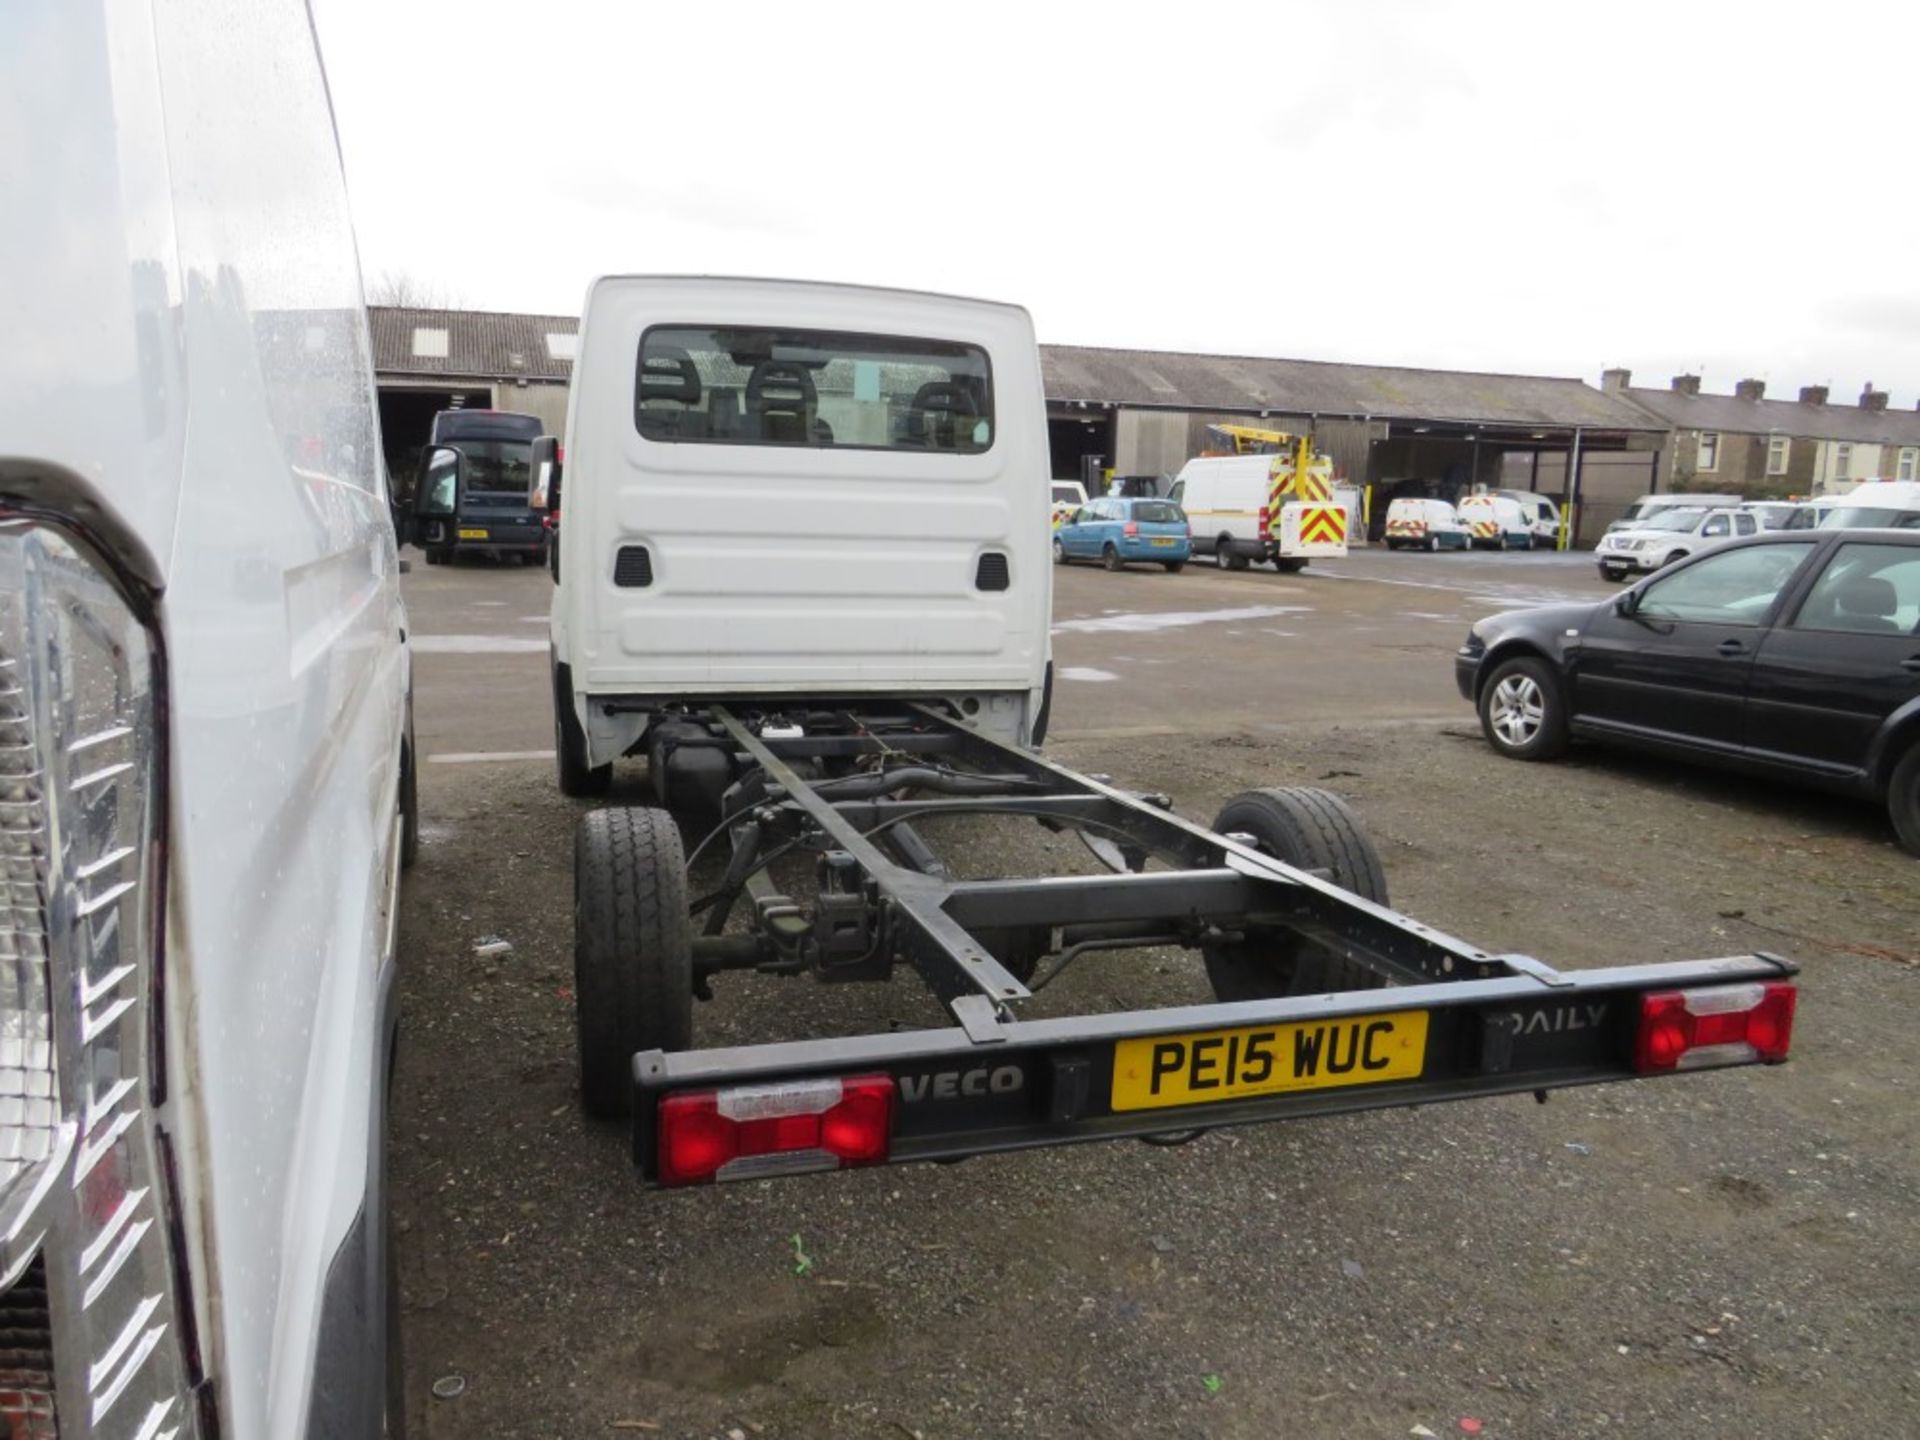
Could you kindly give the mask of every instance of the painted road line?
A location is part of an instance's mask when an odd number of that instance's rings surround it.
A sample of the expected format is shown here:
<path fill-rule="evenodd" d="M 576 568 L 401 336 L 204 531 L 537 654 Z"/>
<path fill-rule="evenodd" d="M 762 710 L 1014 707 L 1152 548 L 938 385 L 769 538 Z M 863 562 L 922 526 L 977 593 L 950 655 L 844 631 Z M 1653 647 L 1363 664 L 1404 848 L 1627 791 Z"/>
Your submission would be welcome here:
<path fill-rule="evenodd" d="M 498 763 L 548 761 L 555 759 L 555 751 L 549 750 L 494 752 L 449 752 L 427 756 L 429 763 L 463 764 L 468 763 Z"/>
<path fill-rule="evenodd" d="M 463 634 L 432 635 L 416 633 L 411 640 L 412 651 L 417 654 L 460 654 L 547 653 L 550 648 L 549 639 Z"/>

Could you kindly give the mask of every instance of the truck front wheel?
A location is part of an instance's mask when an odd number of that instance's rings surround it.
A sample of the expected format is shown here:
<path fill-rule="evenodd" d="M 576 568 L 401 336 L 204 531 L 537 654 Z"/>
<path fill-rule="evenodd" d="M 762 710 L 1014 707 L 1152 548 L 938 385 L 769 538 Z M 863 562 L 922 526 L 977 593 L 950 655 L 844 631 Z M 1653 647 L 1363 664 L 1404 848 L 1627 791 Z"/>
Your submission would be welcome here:
<path fill-rule="evenodd" d="M 574 710 L 571 686 L 563 666 L 556 666 L 554 674 L 554 713 L 556 758 L 559 787 L 564 794 L 577 798 L 589 798 L 606 795 L 611 785 L 611 763 L 591 767 L 588 762 L 584 732 Z"/>
<path fill-rule="evenodd" d="M 575 998 L 582 1104 L 588 1115 L 607 1120 L 627 1117 L 632 1105 L 632 1056 L 643 1050 L 682 1051 L 690 1046 L 692 1030 L 692 964 L 686 864 L 678 828 L 668 812 L 648 807 L 611 807 L 586 814 L 576 832 L 574 882 Z"/>
<path fill-rule="evenodd" d="M 1332 883 L 1375 903 L 1388 904 L 1387 886 L 1379 857 L 1351 809 L 1336 795 L 1315 787 L 1252 789 L 1229 800 L 1211 826 L 1216 833 L 1249 835 L 1256 850 L 1299 869 L 1324 870 Z M 1226 1002 L 1380 987 L 1384 983 L 1376 973 L 1281 928 L 1250 928 L 1241 939 L 1202 948 L 1206 972 L 1217 999 Z"/>

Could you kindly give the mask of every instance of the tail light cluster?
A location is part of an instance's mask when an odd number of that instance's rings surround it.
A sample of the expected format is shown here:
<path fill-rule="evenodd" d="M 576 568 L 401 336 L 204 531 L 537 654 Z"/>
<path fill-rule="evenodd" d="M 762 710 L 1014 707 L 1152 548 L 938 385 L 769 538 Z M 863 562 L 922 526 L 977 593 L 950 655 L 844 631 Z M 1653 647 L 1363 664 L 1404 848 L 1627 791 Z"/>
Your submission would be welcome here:
<path fill-rule="evenodd" d="M 1261 505 L 1258 511 L 1258 527 L 1260 535 L 1264 537 L 1270 532 L 1271 524 L 1271 512 L 1269 506 Z"/>
<path fill-rule="evenodd" d="M 752 1178 L 884 1163 L 890 1151 L 894 1082 L 885 1073 L 841 1078 L 824 1078 L 672 1094 L 660 1101 L 657 1117 L 659 1183 L 669 1186 Z"/>
<path fill-rule="evenodd" d="M 1127 521 L 1123 527 L 1123 535 L 1127 538 L 1137 538 L 1139 534 L 1139 526 L 1137 522 L 1131 521 Z"/>
<path fill-rule="evenodd" d="M 0 510 L 0 1307 L 44 1306 L 49 1349 L 0 1347 L 0 1432 L 16 1437 L 192 1434 L 189 1313 L 177 1291 L 162 1136 L 155 1113 L 164 1089 L 155 1054 L 162 764 L 156 706 L 160 661 L 152 637 L 97 552 L 61 527 Z"/>
<path fill-rule="evenodd" d="M 1783 982 L 1763 982 L 1650 993 L 1642 996 L 1634 1059 L 1636 1071 L 1651 1073 L 1724 1065 L 1786 1060 L 1790 1046 L 1797 993 L 1795 985 Z"/>

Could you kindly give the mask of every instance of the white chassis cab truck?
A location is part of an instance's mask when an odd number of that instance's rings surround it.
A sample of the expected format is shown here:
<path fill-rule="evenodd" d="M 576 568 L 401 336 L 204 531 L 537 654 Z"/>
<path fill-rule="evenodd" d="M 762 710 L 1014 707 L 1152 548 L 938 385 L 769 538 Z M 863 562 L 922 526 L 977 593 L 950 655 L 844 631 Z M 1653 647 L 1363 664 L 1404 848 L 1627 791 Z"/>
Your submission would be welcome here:
<path fill-rule="evenodd" d="M 1394 913 L 1376 853 L 1343 801 L 1319 789 L 1252 789 L 1229 801 L 1210 829 L 1176 816 L 1167 797 L 1130 792 L 1045 759 L 1049 587 L 1046 423 L 1035 343 L 1022 310 L 924 294 L 765 281 L 613 278 L 588 292 L 563 454 L 552 436 L 536 442 L 534 503 L 561 510 L 552 633 L 560 782 L 570 794 L 605 794 L 622 756 L 645 755 L 653 800 L 590 810 L 576 830 L 574 947 L 581 1100 L 591 1116 L 629 1120 L 635 1163 L 649 1185 L 681 1186 L 1108 1138 L 1189 1136 L 1222 1124 L 1515 1092 L 1786 1058 L 1795 993 L 1789 964 L 1764 954 L 1563 974 L 1528 956 L 1492 954 Z M 847 983 L 915 972 L 951 1017 L 937 1028 L 703 1049 L 694 1046 L 693 1001 L 740 971 Z M 1185 949 L 1204 970 L 1216 1003 L 1028 1019 L 1027 1003 L 1068 965 L 1161 946 Z M 1081 839 L 1090 858 L 1077 874 L 962 879 L 933 841 L 952 819 L 1009 816 Z"/>
<path fill-rule="evenodd" d="M 409 661 L 359 271 L 328 98 L 308 10 L 297 0 L 21 0 L 0 9 L 0 563 L 0 1331 L 0 1434 L 16 1440 L 268 1440 L 381 1435 L 389 1386 L 384 1144 L 398 879 L 413 838 Z"/>

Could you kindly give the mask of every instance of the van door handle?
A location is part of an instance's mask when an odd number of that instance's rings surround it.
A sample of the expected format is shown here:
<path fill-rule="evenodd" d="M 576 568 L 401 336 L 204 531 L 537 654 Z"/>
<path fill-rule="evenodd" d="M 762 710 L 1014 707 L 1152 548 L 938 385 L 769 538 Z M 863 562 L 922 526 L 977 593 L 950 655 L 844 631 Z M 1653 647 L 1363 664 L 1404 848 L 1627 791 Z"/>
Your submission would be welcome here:
<path fill-rule="evenodd" d="M 1746 647 L 1744 642 L 1738 639 L 1731 638 L 1721 641 L 1718 647 L 1718 654 L 1730 657 L 1744 653 Z"/>
<path fill-rule="evenodd" d="M 1908 671 L 1916 672 L 1920 672 L 1920 653 L 1902 662 L 1902 668 Z"/>

